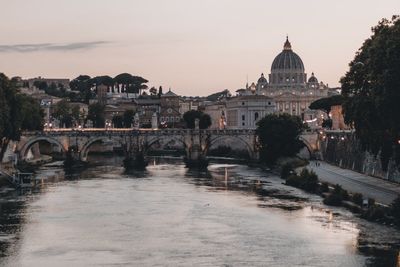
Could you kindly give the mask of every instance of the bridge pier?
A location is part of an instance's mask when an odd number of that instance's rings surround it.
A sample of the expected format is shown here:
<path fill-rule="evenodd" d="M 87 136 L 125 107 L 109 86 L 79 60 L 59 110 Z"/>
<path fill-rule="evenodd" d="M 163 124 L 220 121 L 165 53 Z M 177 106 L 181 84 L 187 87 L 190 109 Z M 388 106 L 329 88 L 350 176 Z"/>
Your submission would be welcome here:
<path fill-rule="evenodd" d="M 81 157 L 79 151 L 75 148 L 77 147 L 69 147 L 66 153 L 66 156 L 64 162 L 64 168 L 67 170 L 72 170 L 72 168 L 81 167 L 86 163 L 81 159 Z"/>
<path fill-rule="evenodd" d="M 192 133 L 191 138 L 191 145 L 188 150 L 185 160 L 186 167 L 191 168 L 205 169 L 208 165 L 208 160 L 204 154 L 203 151 L 201 147 L 201 137 L 199 127 L 199 119 L 195 119 L 195 129 Z"/>
<path fill-rule="evenodd" d="M 128 172 L 136 170 L 141 171 L 145 170 L 148 164 L 147 160 L 145 158 L 145 145 L 143 141 L 140 137 L 140 132 L 135 132 L 134 135 L 136 138 L 135 142 L 132 142 L 132 138 L 129 138 L 129 141 L 126 141 L 125 146 L 125 157 L 123 161 L 123 164 L 126 172 Z"/>

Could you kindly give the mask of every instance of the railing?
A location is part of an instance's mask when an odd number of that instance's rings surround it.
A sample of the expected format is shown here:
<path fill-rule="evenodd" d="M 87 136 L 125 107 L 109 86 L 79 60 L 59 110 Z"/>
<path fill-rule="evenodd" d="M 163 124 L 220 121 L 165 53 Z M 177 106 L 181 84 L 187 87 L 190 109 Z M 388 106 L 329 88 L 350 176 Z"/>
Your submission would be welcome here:
<path fill-rule="evenodd" d="M 32 186 L 32 180 L 33 174 L 31 173 L 25 173 L 17 172 L 13 174 L 10 174 L 3 170 L 0 170 L 0 172 L 10 183 L 16 187 L 23 187 Z"/>
<path fill-rule="evenodd" d="M 256 130 L 244 129 L 214 129 L 210 130 L 206 129 L 199 130 L 191 129 L 172 128 L 168 129 L 143 129 L 121 128 L 111 128 L 107 129 L 103 128 L 79 128 L 81 129 L 63 128 L 58 129 L 56 128 L 51 129 L 47 129 L 43 131 L 24 132 L 23 135 L 26 136 L 70 136 L 83 135 L 88 134 L 92 136 L 107 135 L 112 135 L 114 136 L 131 134 L 150 135 L 154 136 L 167 135 L 181 135 L 190 134 L 197 131 L 202 134 L 225 135 L 254 135 Z"/>

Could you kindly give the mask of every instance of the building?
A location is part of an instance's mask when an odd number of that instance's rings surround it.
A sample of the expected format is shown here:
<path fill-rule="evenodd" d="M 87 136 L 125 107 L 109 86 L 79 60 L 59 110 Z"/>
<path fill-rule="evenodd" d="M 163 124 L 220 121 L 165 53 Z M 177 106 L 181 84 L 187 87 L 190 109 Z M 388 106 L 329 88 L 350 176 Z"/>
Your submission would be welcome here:
<path fill-rule="evenodd" d="M 181 125 L 181 119 L 183 114 L 180 113 L 180 97 L 174 93 L 170 90 L 166 93 L 160 96 L 160 104 L 159 123 L 160 123 L 162 127 L 175 128 L 180 127 Z"/>
<path fill-rule="evenodd" d="M 334 130 L 348 130 L 352 128 L 344 122 L 344 118 L 343 114 L 342 105 L 335 105 L 331 107 L 331 110 L 329 115 L 332 120 L 332 125 L 331 129 Z"/>
<path fill-rule="evenodd" d="M 204 106 L 204 113 L 208 114 L 210 116 L 211 120 L 211 125 L 208 129 L 225 129 L 226 127 L 226 102 L 224 101 L 217 101 L 219 102 L 209 103 Z"/>
<path fill-rule="evenodd" d="M 245 95 L 239 96 L 227 100 L 226 105 L 226 111 L 227 129 L 254 129 L 257 127 L 256 123 L 262 118 L 268 114 L 274 113 L 276 106 L 274 100 L 270 97 L 262 95 Z"/>
<path fill-rule="evenodd" d="M 159 96 L 142 96 L 134 100 L 134 102 L 137 107 L 139 118 L 140 127 L 145 128 L 151 128 L 152 124 L 152 118 L 154 113 L 159 114 L 160 114 L 160 98 L 157 97 Z"/>
<path fill-rule="evenodd" d="M 28 79 L 27 80 L 23 80 L 23 82 L 26 86 L 27 87 L 31 88 L 34 87 L 34 83 L 37 82 L 44 82 L 49 86 L 52 84 L 59 86 L 61 85 L 63 88 L 68 89 L 70 88 L 69 83 L 70 85 L 70 81 L 69 79 L 57 78 L 43 78 L 39 76 L 40 77 Z"/>
<path fill-rule="evenodd" d="M 318 99 L 329 96 L 331 90 L 323 82 L 319 82 L 313 72 L 308 80 L 302 59 L 293 51 L 291 44 L 287 38 L 284 44 L 283 51 L 276 56 L 272 63 L 270 74 L 268 75 L 269 81 L 262 73 L 255 86 L 246 87 L 246 90 L 240 90 L 240 95 L 264 95 L 274 99 L 277 113 L 286 113 L 299 116 L 304 120 L 307 113 L 307 120 L 315 120 L 318 115 L 316 111 L 310 111 L 308 108 L 311 103 Z"/>

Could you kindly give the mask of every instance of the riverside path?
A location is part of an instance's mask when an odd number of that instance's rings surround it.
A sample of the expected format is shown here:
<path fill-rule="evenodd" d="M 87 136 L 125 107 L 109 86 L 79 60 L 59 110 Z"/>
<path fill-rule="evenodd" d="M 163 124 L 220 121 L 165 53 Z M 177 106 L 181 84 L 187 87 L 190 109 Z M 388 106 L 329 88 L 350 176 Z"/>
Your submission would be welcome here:
<path fill-rule="evenodd" d="M 346 169 L 343 169 L 321 161 L 318 167 L 315 165 L 315 161 L 311 161 L 308 168 L 313 170 L 318 175 L 320 182 L 327 182 L 331 184 L 338 184 L 348 191 L 355 193 L 362 193 L 365 198 L 374 198 L 379 204 L 389 205 L 400 193 L 400 185 L 386 180 L 366 175 Z"/>

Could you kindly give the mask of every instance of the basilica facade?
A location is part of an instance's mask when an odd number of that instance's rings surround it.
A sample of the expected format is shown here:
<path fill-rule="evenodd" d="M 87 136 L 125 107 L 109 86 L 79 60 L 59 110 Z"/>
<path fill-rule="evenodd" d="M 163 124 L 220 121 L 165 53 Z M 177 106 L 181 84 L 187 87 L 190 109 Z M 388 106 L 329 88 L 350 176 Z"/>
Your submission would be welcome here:
<path fill-rule="evenodd" d="M 323 114 L 308 109 L 309 105 L 314 101 L 328 96 L 336 92 L 321 81 L 320 83 L 313 72 L 308 79 L 302 59 L 293 51 L 291 44 L 287 38 L 282 51 L 275 58 L 272 63 L 270 73 L 267 78 L 263 73 L 256 83 L 252 83 L 250 86 L 246 85 L 246 89 L 241 89 L 237 91 L 238 95 L 262 95 L 272 98 L 275 104 L 275 113 L 286 113 L 299 116 L 311 125 L 317 123 L 322 120 Z"/>

